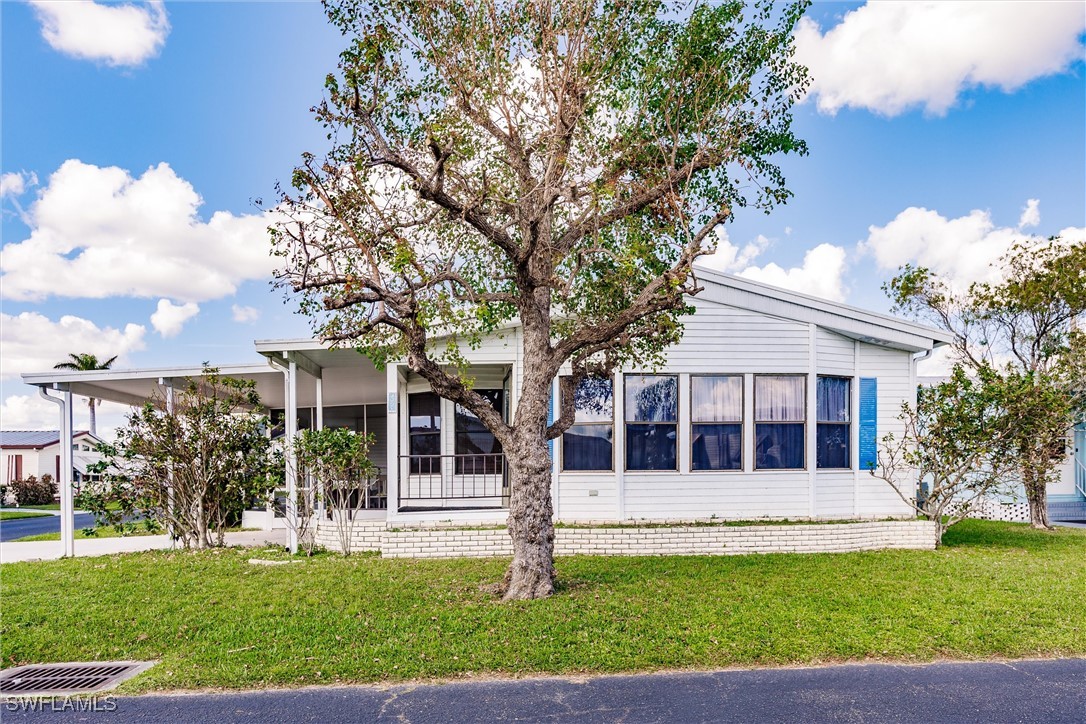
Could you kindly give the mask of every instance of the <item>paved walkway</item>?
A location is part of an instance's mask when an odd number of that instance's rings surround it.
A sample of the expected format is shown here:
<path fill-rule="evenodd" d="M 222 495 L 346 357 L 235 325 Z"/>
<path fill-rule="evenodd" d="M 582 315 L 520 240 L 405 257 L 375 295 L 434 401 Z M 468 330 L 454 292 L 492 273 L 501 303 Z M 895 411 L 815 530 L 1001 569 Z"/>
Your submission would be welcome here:
<path fill-rule="evenodd" d="M 98 712 L 56 711 L 66 705 L 58 699 L 41 711 L 20 713 L 12 704 L 0 705 L 4 721 L 201 723 L 254 722 L 469 722 L 512 721 L 600 724 L 608 722 L 937 722 L 944 724 L 972 722 L 1078 724 L 1086 720 L 1086 659 L 995 663 L 943 663 L 920 666 L 888 665 L 853 665 L 806 669 L 784 669 L 596 677 L 580 681 L 556 678 L 417 686 L 312 688 L 297 690 L 98 699 Z"/>
<path fill-rule="evenodd" d="M 153 535 L 94 539 L 77 539 L 74 544 L 76 557 L 109 555 L 119 553 L 171 548 L 171 538 L 166 535 Z M 61 558 L 63 553 L 61 541 L 45 541 L 43 542 L 8 542 L 0 543 L 0 563 L 36 560 L 49 560 Z M 226 544 L 234 546 L 257 546 L 267 544 L 286 545 L 286 531 L 282 529 L 268 531 L 244 531 L 230 532 L 226 534 Z"/>

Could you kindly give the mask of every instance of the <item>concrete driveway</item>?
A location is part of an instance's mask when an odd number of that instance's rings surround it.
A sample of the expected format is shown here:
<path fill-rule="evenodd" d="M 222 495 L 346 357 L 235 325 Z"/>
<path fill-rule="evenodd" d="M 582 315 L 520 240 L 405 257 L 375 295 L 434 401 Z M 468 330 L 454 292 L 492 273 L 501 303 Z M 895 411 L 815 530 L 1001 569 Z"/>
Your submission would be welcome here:
<path fill-rule="evenodd" d="M 556 678 L 414 686 L 313 688 L 298 690 L 99 699 L 97 712 L 58 711 L 66 706 L 62 700 L 46 705 L 45 711 L 25 712 L 8 703 L 2 711 L 4 721 L 209 723 L 242 722 L 483 722 L 498 721 L 602 723 L 607 722 L 937 722 L 944 724 L 971 722 L 1043 722 L 1057 724 L 1086 722 L 1086 659 L 995 663 L 942 663 L 918 666 L 892 665 L 851 665 L 820 668 L 757 670 L 596 677 L 583 680 Z"/>

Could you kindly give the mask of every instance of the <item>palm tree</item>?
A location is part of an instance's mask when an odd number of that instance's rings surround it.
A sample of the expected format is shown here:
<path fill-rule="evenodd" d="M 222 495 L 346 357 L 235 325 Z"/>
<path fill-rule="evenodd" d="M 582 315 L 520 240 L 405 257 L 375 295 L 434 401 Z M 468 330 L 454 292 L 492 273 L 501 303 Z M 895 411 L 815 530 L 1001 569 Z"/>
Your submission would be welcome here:
<path fill-rule="evenodd" d="M 106 370 L 110 368 L 117 358 L 115 355 L 107 360 L 100 362 L 94 354 L 79 354 L 69 353 L 70 360 L 56 364 L 53 369 L 62 369 L 79 371 Z M 96 399 L 88 396 L 89 418 L 90 433 L 96 436 Z"/>

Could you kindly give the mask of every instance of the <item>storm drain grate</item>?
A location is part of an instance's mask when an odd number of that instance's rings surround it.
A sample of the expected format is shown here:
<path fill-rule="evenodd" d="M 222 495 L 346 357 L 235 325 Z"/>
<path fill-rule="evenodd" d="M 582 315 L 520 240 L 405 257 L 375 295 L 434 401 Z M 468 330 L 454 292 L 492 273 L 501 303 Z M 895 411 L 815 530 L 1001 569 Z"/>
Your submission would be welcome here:
<path fill-rule="evenodd" d="M 11 668 L 0 672 L 0 696 L 34 696 L 88 694 L 109 689 L 153 666 L 155 662 L 123 662 L 96 662 L 29 665 Z"/>

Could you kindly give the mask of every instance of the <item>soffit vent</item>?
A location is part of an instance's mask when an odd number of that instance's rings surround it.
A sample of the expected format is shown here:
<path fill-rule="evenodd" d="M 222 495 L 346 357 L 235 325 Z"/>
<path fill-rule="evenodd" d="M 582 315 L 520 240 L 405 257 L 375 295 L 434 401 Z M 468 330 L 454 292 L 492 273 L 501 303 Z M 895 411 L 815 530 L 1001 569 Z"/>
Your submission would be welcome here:
<path fill-rule="evenodd" d="M 142 662 L 123 661 L 119 662 L 93 662 L 26 665 L 0 671 L 0 696 L 52 696 L 94 693 L 107 690 L 153 666 L 155 662 Z"/>

